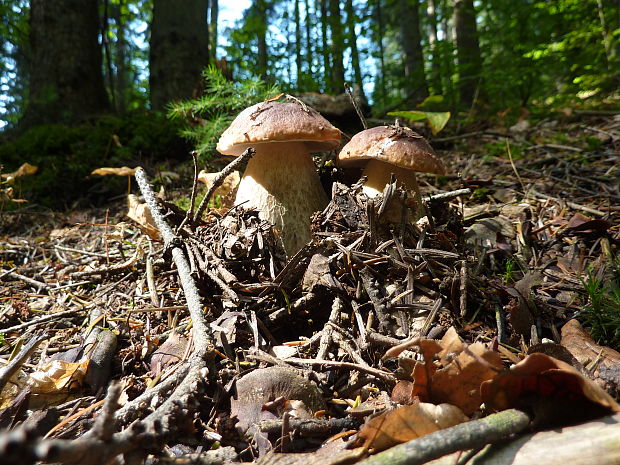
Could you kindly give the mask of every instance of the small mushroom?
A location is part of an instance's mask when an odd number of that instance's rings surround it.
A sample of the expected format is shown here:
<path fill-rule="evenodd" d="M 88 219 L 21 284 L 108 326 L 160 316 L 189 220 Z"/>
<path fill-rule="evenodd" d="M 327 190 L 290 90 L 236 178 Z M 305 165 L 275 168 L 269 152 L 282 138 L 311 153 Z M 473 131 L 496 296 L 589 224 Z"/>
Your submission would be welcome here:
<path fill-rule="evenodd" d="M 399 186 L 415 192 L 415 199 L 418 212 L 422 210 L 421 198 L 415 172 L 422 172 L 440 174 L 445 174 L 445 169 L 443 163 L 436 155 L 433 149 L 423 137 L 407 127 L 379 126 L 362 131 L 354 136 L 342 149 L 337 158 L 338 165 L 344 168 L 364 168 L 362 174 L 368 178 L 363 186 L 363 191 L 369 198 L 373 198 L 382 192 L 389 182 L 392 173 L 396 176 Z"/>
<path fill-rule="evenodd" d="M 340 144 L 341 132 L 313 109 L 300 102 L 288 102 L 268 101 L 248 107 L 240 113 L 219 139 L 217 150 L 224 155 L 238 156 L 250 146 L 257 152 L 249 162 L 239 185 L 235 202 L 258 210 L 261 218 L 270 222 L 280 231 L 286 252 L 291 256 L 310 240 L 311 215 L 316 211 L 323 209 L 328 200 L 319 179 L 315 165 L 310 154 L 314 152 L 336 149 Z"/>

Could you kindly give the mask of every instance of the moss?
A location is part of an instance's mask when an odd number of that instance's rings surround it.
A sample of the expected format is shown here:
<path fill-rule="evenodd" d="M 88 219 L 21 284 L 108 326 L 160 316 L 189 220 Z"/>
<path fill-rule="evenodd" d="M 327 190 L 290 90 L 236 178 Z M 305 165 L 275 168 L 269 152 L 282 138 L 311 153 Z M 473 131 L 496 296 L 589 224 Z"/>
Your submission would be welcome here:
<path fill-rule="evenodd" d="M 1 141 L 0 154 L 4 172 L 15 171 L 24 161 L 39 167 L 36 175 L 19 178 L 15 186 L 16 196 L 50 208 L 63 208 L 76 203 L 97 203 L 107 197 L 125 192 L 127 182 L 125 178 L 89 176 L 92 170 L 104 166 L 137 166 L 175 157 L 181 159 L 187 157 L 188 147 L 178 136 L 179 125 L 158 114 L 136 114 L 123 117 L 106 116 L 89 123 L 76 126 L 53 124 L 36 126 L 9 140 Z"/>

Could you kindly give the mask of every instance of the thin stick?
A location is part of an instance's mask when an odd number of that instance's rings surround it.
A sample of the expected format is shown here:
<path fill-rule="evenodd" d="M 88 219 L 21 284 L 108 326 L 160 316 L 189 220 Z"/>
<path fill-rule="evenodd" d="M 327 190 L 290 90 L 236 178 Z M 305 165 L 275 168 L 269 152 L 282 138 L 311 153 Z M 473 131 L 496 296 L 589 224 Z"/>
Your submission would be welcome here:
<path fill-rule="evenodd" d="M 21 349 L 17 356 L 12 359 L 7 366 L 0 370 L 0 391 L 2 390 L 8 381 L 17 371 L 42 341 L 46 339 L 46 335 L 34 337 Z"/>
<path fill-rule="evenodd" d="M 506 439 L 513 434 L 520 432 L 527 428 L 531 421 L 527 414 L 515 409 L 509 409 L 478 420 L 474 420 L 434 432 L 408 442 L 396 446 L 363 460 L 359 465 L 418 465 L 457 451 L 477 448 L 483 445 L 496 443 Z"/>
<path fill-rule="evenodd" d="M 364 130 L 368 128 L 368 125 L 366 120 L 353 94 L 353 92 L 351 86 L 347 83 L 345 83 L 344 86 L 345 87 L 345 91 L 349 97 L 354 108 L 361 122 L 364 129 Z"/>
<path fill-rule="evenodd" d="M 211 197 L 215 191 L 222 183 L 227 176 L 239 165 L 250 160 L 255 155 L 256 151 L 251 147 L 247 149 L 239 156 L 225 167 L 213 181 L 210 187 L 202 200 L 192 219 L 192 224 L 195 224 L 202 215 L 208 204 Z M 184 225 L 185 221 L 179 226 L 178 230 Z"/>

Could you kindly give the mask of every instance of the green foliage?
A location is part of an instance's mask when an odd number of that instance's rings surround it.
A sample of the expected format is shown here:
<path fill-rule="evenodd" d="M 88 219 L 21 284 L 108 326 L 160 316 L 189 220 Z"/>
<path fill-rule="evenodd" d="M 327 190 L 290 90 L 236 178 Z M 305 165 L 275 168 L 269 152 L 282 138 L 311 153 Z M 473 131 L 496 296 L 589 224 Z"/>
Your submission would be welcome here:
<path fill-rule="evenodd" d="M 583 284 L 588 297 L 588 301 L 579 316 L 585 327 L 589 328 L 592 336 L 597 342 L 616 348 L 620 348 L 620 262 L 615 262 L 610 273 L 596 273 L 590 269 L 587 278 Z"/>
<path fill-rule="evenodd" d="M 121 118 L 108 116 L 91 123 L 73 127 L 56 124 L 36 126 L 26 131 L 17 138 L 4 140 L 0 147 L 0 156 L 6 172 L 15 171 L 24 161 L 39 167 L 37 174 L 18 178 L 15 185 L 15 196 L 52 208 L 61 208 L 69 206 L 82 197 L 94 200 L 97 193 L 108 191 L 109 197 L 126 191 L 126 178 L 90 176 L 92 170 L 103 166 L 119 167 L 124 165 L 133 166 L 143 163 L 145 159 L 168 159 L 176 153 L 187 153 L 183 142 L 177 135 L 178 127 L 162 116 L 138 114 Z"/>
<path fill-rule="evenodd" d="M 211 157 L 218 139 L 222 132 L 229 126 L 233 119 L 240 111 L 254 103 L 262 101 L 279 93 L 276 86 L 266 84 L 261 80 L 254 78 L 233 82 L 226 79 L 219 70 L 212 66 L 204 69 L 205 88 L 204 95 L 196 99 L 171 104 L 168 114 L 172 119 L 182 119 L 187 123 L 180 134 L 196 144 L 196 151 L 202 163 Z"/>
<path fill-rule="evenodd" d="M 27 95 L 28 57 L 30 53 L 29 32 L 29 2 L 25 0 L 0 1 L 0 90 L 2 97 L 0 101 L 0 129 L 3 121 L 10 126 L 15 126 L 21 116 Z"/>
<path fill-rule="evenodd" d="M 406 111 L 398 111 L 388 112 L 388 115 L 405 118 L 410 121 L 418 121 L 426 119 L 433 135 L 435 135 L 441 131 L 448 122 L 451 116 L 451 112 L 436 112 L 421 110 L 410 110 Z M 443 102 L 443 96 L 430 96 L 418 106 L 422 108 Z"/>
<path fill-rule="evenodd" d="M 500 275 L 502 282 L 506 285 L 515 282 L 517 277 L 521 272 L 518 263 L 514 258 L 511 257 L 506 260 L 505 265 L 505 269 L 504 273 Z"/>

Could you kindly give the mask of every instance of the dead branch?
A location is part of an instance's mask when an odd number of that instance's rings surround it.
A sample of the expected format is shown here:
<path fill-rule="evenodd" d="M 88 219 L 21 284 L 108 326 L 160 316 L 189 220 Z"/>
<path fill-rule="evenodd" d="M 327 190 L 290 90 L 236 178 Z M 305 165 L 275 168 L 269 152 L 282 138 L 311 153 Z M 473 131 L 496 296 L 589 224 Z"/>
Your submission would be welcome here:
<path fill-rule="evenodd" d="M 363 460 L 359 465 L 417 465 L 460 450 L 472 449 L 489 444 L 493 444 L 506 439 L 511 435 L 525 430 L 530 425 L 530 416 L 518 410 L 510 409 L 486 417 L 482 419 L 471 421 L 432 433 L 394 447 Z"/>

